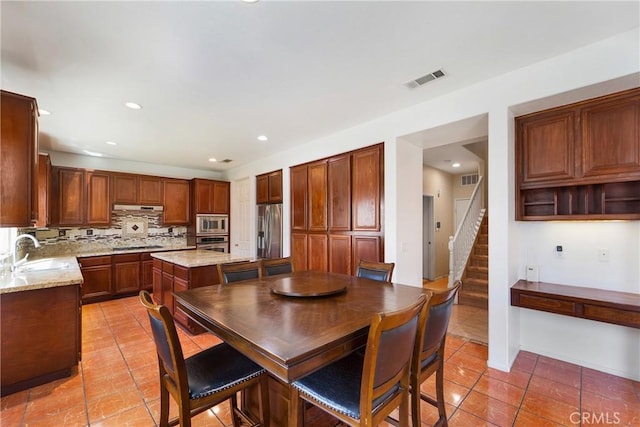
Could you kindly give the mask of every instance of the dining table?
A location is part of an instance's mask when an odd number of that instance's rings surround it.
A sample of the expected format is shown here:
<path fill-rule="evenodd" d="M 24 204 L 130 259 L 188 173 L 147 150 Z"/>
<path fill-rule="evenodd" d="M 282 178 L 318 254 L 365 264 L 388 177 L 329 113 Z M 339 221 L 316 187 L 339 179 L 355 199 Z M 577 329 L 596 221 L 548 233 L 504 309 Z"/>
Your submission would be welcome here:
<path fill-rule="evenodd" d="M 206 286 L 175 293 L 176 308 L 267 370 L 269 374 L 270 426 L 289 426 L 288 413 L 292 382 L 352 352 L 366 344 L 369 325 L 375 313 L 400 310 L 410 305 L 422 294 L 430 292 L 422 287 L 383 282 L 341 274 L 313 270 L 301 271 L 221 285 Z M 245 410 L 255 415 L 258 407 L 257 389 L 243 395 L 242 403 Z"/>

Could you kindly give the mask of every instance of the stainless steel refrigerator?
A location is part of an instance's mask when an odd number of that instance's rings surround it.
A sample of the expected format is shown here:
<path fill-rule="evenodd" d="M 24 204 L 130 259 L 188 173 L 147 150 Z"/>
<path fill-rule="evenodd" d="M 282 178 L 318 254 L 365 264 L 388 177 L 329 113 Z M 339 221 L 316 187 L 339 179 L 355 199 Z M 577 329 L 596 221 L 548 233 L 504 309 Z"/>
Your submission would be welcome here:
<path fill-rule="evenodd" d="M 261 204 L 257 206 L 257 258 L 278 258 L 282 257 L 282 204 Z"/>

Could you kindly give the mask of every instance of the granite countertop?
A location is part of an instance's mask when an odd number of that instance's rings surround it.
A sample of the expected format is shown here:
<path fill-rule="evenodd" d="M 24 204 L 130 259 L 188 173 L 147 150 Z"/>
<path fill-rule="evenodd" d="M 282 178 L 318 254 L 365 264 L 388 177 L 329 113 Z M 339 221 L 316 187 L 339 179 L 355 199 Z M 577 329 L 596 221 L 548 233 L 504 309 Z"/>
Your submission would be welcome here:
<path fill-rule="evenodd" d="M 75 256 L 63 256 L 54 258 L 57 263 L 69 264 L 66 268 L 48 270 L 16 272 L 12 272 L 0 277 L 0 294 L 23 291 L 42 289 L 62 286 L 79 285 L 83 283 L 83 277 Z"/>
<path fill-rule="evenodd" d="M 96 249 L 74 255 L 79 258 L 83 257 L 100 256 L 124 254 L 147 252 L 163 252 L 170 251 L 191 250 L 195 249 L 195 246 L 175 245 L 158 246 L 153 245 L 149 246 L 145 246 L 121 247 L 117 249 L 112 248 Z"/>
<path fill-rule="evenodd" d="M 152 257 L 184 267 L 190 268 L 195 267 L 214 265 L 230 262 L 248 261 L 254 259 L 251 257 L 222 253 L 218 252 L 201 249 L 199 250 L 189 250 L 173 252 L 156 252 L 151 254 Z"/>

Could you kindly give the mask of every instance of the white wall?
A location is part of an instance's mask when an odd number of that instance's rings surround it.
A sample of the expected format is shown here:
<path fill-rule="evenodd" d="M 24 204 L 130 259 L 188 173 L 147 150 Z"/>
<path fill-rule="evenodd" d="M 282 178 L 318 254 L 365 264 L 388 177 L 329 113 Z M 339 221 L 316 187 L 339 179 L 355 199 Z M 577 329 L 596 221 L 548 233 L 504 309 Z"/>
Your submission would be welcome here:
<path fill-rule="evenodd" d="M 577 319 L 527 311 L 510 306 L 509 289 L 523 274 L 525 264 L 535 262 L 541 266 L 541 277 L 579 285 L 605 285 L 613 289 L 628 290 L 640 281 L 640 271 L 637 261 L 629 268 L 630 257 L 639 252 L 621 253 L 618 248 L 638 247 L 638 223 L 594 223 L 589 226 L 594 234 L 613 233 L 612 240 L 588 242 L 590 246 L 607 244 L 612 258 L 605 274 L 594 271 L 603 267 L 592 262 L 592 256 L 570 250 L 582 245 L 581 238 L 571 233 L 562 234 L 570 259 L 561 268 L 545 255 L 551 240 L 542 244 L 538 252 L 531 249 L 547 227 L 557 227 L 551 223 L 532 224 L 514 221 L 515 194 L 513 145 L 514 141 L 513 116 L 540 109 L 638 86 L 640 69 L 640 28 L 495 78 L 314 141 L 303 141 L 295 148 L 255 163 L 228 171 L 227 178 L 233 180 L 305 162 L 384 141 L 385 147 L 385 258 L 397 264 L 395 277 L 399 282 L 419 283 L 421 275 L 421 219 L 422 165 L 411 156 L 421 157 L 420 149 L 403 140 L 400 136 L 489 113 L 488 158 L 488 197 L 490 239 L 489 244 L 489 366 L 508 371 L 520 347 L 546 355 L 553 348 L 555 358 L 582 363 L 606 371 L 638 379 L 637 362 L 640 358 L 640 348 L 637 344 L 640 331 L 622 327 L 600 324 L 593 329 Z M 582 338 L 582 342 L 604 343 L 621 357 L 613 358 L 594 350 L 588 360 L 581 356 L 585 349 L 558 343 L 568 335 Z M 540 332 L 540 323 L 562 323 L 557 337 Z M 603 278 L 595 283 L 591 279 L 599 276 Z M 612 268 L 624 264 L 624 269 Z M 285 240 L 289 239 L 287 226 Z"/>

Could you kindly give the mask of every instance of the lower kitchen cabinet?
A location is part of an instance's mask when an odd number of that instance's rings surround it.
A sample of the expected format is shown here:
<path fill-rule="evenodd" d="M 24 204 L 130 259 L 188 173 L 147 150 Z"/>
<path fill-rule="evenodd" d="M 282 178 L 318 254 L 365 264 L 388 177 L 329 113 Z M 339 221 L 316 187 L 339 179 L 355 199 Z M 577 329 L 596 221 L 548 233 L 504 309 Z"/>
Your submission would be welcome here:
<path fill-rule="evenodd" d="M 112 296 L 112 255 L 106 256 L 84 257 L 78 258 L 82 274 L 84 281 L 82 287 L 82 301 L 85 303 L 95 302 L 108 299 Z"/>
<path fill-rule="evenodd" d="M 149 253 L 146 252 L 141 254 L 141 262 L 140 260 L 141 268 L 141 279 L 140 288 L 148 291 L 152 291 L 153 285 L 153 259 Z"/>
<path fill-rule="evenodd" d="M 170 311 L 173 316 L 175 321 L 193 334 L 198 334 L 204 332 L 203 328 L 192 320 L 183 312 L 175 307 L 173 293 L 195 288 L 219 284 L 219 279 L 217 271 L 217 265 L 211 265 L 195 267 L 186 267 L 157 259 L 153 259 L 153 298 L 156 303 L 165 305 Z"/>
<path fill-rule="evenodd" d="M 129 254 L 113 255 L 114 284 L 114 293 L 118 294 L 135 292 L 140 290 L 141 276 L 141 272 L 140 253 L 133 253 Z"/>

